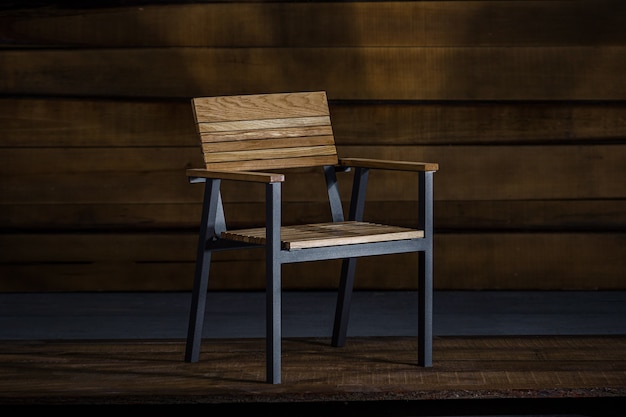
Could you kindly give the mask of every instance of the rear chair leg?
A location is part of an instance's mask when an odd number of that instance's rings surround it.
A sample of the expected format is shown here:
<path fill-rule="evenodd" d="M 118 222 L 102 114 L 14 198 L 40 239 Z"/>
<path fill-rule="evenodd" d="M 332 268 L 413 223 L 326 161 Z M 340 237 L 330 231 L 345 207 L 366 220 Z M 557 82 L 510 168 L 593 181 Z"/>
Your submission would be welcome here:
<path fill-rule="evenodd" d="M 191 307 L 186 345 L 185 362 L 197 362 L 199 358 L 201 346 L 203 325 L 205 312 L 208 287 L 208 275 L 211 256 L 211 251 L 206 251 L 197 263 L 193 289 Z"/>
<path fill-rule="evenodd" d="M 339 291 L 336 306 L 332 339 L 332 346 L 337 347 L 342 347 L 345 343 L 347 332 L 354 281 L 356 265 L 356 258 L 343 259 Z"/>

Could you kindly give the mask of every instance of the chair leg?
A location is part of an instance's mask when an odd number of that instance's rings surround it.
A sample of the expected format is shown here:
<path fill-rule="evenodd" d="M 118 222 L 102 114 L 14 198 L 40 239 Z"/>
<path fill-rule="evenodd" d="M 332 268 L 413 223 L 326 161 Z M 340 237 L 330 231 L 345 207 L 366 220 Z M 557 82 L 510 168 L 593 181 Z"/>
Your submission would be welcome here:
<path fill-rule="evenodd" d="M 344 346 L 347 332 L 354 281 L 356 265 L 356 258 L 343 259 L 339 289 L 336 306 L 331 346 L 338 347 Z"/>
<path fill-rule="evenodd" d="M 282 338 L 281 331 L 281 265 L 275 265 L 268 268 L 268 281 L 266 291 L 266 378 L 268 383 L 277 384 L 281 384 L 281 342 Z"/>
<path fill-rule="evenodd" d="M 421 228 L 423 228 L 427 242 L 425 250 L 419 252 L 418 263 L 418 284 L 419 295 L 418 306 L 419 310 L 418 327 L 418 364 L 425 367 L 432 367 L 432 339 L 433 293 L 433 180 L 433 172 L 419 172 L 419 188 L 420 192 L 419 201 L 419 223 Z"/>
<path fill-rule="evenodd" d="M 199 358 L 201 345 L 208 286 L 209 272 L 212 252 L 207 247 L 207 242 L 215 235 L 216 219 L 220 211 L 220 221 L 223 222 L 223 213 L 221 213 L 221 202 L 219 192 L 220 184 L 220 180 L 205 181 L 205 186 L 202 210 L 201 222 L 198 237 L 194 282 L 188 328 L 185 357 L 185 362 L 197 362 Z"/>
<path fill-rule="evenodd" d="M 343 260 L 340 280 L 339 291 L 336 308 L 332 340 L 331 342 L 332 346 L 340 347 L 344 345 L 346 337 L 356 267 L 356 262 L 357 258 L 348 258 Z M 366 191 L 369 177 L 369 169 L 365 168 L 356 168 L 354 175 L 350 202 L 349 217 L 350 220 L 362 221 L 364 213 Z"/>
<path fill-rule="evenodd" d="M 281 195 L 281 183 L 269 183 L 266 187 L 266 262 L 266 378 L 268 383 L 275 384 L 281 384 L 281 353 L 282 327 L 281 318 L 282 314 L 281 293 L 282 289 L 281 280 L 282 265 L 279 259 L 280 253 Z"/>
<path fill-rule="evenodd" d="M 419 264 L 419 289 L 418 312 L 419 316 L 418 321 L 418 365 L 425 367 L 432 367 L 432 327 L 433 305 L 433 267 L 432 250 L 419 252 L 418 260 Z"/>
<path fill-rule="evenodd" d="M 207 294 L 208 288 L 208 275 L 211 256 L 211 252 L 207 251 L 197 260 L 194 283 L 186 344 L 185 362 L 197 362 L 199 359 L 201 345 Z"/>

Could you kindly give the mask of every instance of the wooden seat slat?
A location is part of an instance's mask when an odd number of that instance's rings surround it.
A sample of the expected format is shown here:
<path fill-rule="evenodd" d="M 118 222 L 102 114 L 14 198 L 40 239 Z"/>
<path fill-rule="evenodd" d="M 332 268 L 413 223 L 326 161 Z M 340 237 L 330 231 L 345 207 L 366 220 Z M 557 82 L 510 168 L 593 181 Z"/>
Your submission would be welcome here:
<path fill-rule="evenodd" d="M 288 250 L 365 243 L 411 239 L 424 237 L 424 231 L 396 226 L 384 225 L 366 222 L 347 221 L 345 222 L 335 222 L 316 224 L 309 224 L 281 227 L 281 248 Z M 221 232 L 221 237 L 230 240 L 262 245 L 266 243 L 265 228 L 254 228 Z"/>

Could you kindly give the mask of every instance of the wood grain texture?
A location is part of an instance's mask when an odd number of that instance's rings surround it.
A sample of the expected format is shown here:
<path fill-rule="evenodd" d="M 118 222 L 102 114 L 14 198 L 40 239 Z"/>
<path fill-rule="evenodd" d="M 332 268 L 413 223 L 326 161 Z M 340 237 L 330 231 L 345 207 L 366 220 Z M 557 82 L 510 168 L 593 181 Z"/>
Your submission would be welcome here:
<path fill-rule="evenodd" d="M 202 186 L 187 184 L 186 170 L 204 166 L 190 103 L 191 97 L 327 90 L 332 127 L 340 157 L 435 161 L 441 168 L 435 175 L 436 272 L 435 284 L 445 288 L 561 289 L 624 288 L 621 247 L 626 226 L 624 177 L 626 164 L 625 3 L 619 0 L 354 2 L 226 1 L 136 6 L 130 0 L 116 8 L 63 2 L 44 6 L 25 1 L 0 9 L 0 222 L 3 252 L 0 290 L 189 289 L 193 272 L 188 255 L 173 258 L 167 253 L 194 245 L 192 236 L 198 225 Z M 413 177 L 375 172 L 368 192 L 367 221 L 386 223 L 392 218 L 411 228 L 416 208 Z M 306 184 L 306 191 L 294 186 L 309 172 L 286 173 L 284 222 L 328 221 L 324 187 L 313 188 L 313 180 L 324 181 L 320 173 Z M 224 184 L 230 224 L 242 228 L 256 227 L 263 216 L 261 185 L 236 193 Z M 263 287 L 258 254 L 249 259 L 224 259 L 218 267 L 217 287 L 242 289 Z M 410 288 L 411 260 L 375 263 L 356 286 Z M 152 247 L 154 235 L 171 234 L 147 262 L 141 253 L 124 258 L 100 238 L 106 232 L 119 239 L 132 235 L 135 246 Z M 335 267 L 311 265 L 308 270 L 295 268 L 286 285 L 335 287 Z M 304 129 L 323 146 L 330 130 Z M 50 262 L 46 250 L 54 245 L 68 252 Z M 229 131 L 204 135 L 229 142 Z M 96 253 L 98 243 L 111 258 L 101 260 Z M 387 269 L 402 280 L 382 279 Z M 250 283 L 244 279 L 247 270 L 254 271 Z M 341 175 L 341 188 L 351 175 Z M 250 136 L 246 146 L 257 147 Z"/>
<path fill-rule="evenodd" d="M 193 98 L 192 104 L 205 165 L 208 170 L 256 171 L 260 170 L 329 165 L 337 165 L 337 153 L 331 127 L 326 93 L 323 91 L 309 92 Z"/>
<path fill-rule="evenodd" d="M 552 145 L 578 143 L 621 143 L 626 135 L 626 103 L 621 101 L 597 102 L 574 101 L 570 102 L 417 102 L 329 101 L 333 128 L 338 145 L 389 145 L 393 146 L 416 145 L 438 145 L 445 146 L 468 145 Z M 192 110 L 188 100 L 117 100 L 90 98 L 56 98 L 52 101 L 44 98 L 2 97 L 0 101 L 0 117 L 4 147 L 134 147 L 197 146 L 197 139 Z"/>
<path fill-rule="evenodd" d="M 376 401 L 384 400 L 388 414 L 396 402 L 403 404 L 405 412 L 423 409 L 436 400 L 450 399 L 455 401 L 489 399 L 541 398 L 547 407 L 550 399 L 578 399 L 580 404 L 576 410 L 564 406 L 576 407 L 577 403 L 562 403 L 559 412 L 588 412 L 581 399 L 623 397 L 626 393 L 626 365 L 623 354 L 626 347 L 624 336 L 508 336 L 504 337 L 436 337 L 433 342 L 433 368 L 416 367 L 416 342 L 414 338 L 390 337 L 348 338 L 345 347 L 333 348 L 327 338 L 290 338 L 283 341 L 283 385 L 264 384 L 263 339 L 219 339 L 206 343 L 199 362 L 191 364 L 183 362 L 184 343 L 176 340 L 56 341 L 4 341 L 0 343 L 0 401 L 4 404 L 74 405 L 79 404 L 173 404 L 180 405 L 304 402 L 306 407 L 314 407 L 316 403 L 366 401 L 365 406 L 376 407 Z M 473 405 L 466 402 L 464 413 Z"/>
<path fill-rule="evenodd" d="M 453 201 L 587 199 L 623 199 L 626 194 L 626 182 L 615 180 L 626 177 L 626 145 L 598 145 L 589 146 L 458 146 L 454 147 L 414 146 L 338 147 L 339 155 L 385 160 L 436 161 L 440 169 L 435 175 L 435 199 Z M 201 186 L 187 184 L 185 169 L 202 167 L 199 146 L 188 148 L 144 148 L 4 149 L 0 156 L 0 174 L 5 178 L 0 185 L 2 202 L 15 204 L 34 203 L 64 204 L 69 203 L 191 203 L 199 201 Z M 373 201 L 415 201 L 417 174 L 392 171 L 376 170 L 372 175 L 368 197 Z M 285 172 L 285 201 L 302 202 L 323 199 L 325 187 L 321 171 Z M 223 190 L 225 202 L 260 202 L 265 196 L 261 186 L 238 189 L 225 185 Z M 293 158 L 292 167 L 308 164 L 333 163 L 335 156 L 322 156 L 306 158 Z M 339 176 L 340 188 L 347 200 L 352 173 Z M 269 158 L 263 165 L 264 169 L 277 169 L 285 166 L 285 162 Z M 239 168 L 247 170 L 259 169 L 259 164 L 253 160 Z M 216 166 L 238 166 L 227 162 Z"/>
<path fill-rule="evenodd" d="M 373 47 L 350 48 L 341 46 L 313 48 L 178 48 L 114 49 L 0 50 L 0 93 L 7 95 L 45 95 L 67 97 L 185 98 L 189 97 L 293 91 L 327 91 L 329 100 L 626 100 L 626 81 L 622 75 L 626 70 L 626 46 L 599 45 L 595 46 L 479 47 Z"/>
<path fill-rule="evenodd" d="M 3 47 L 55 47 L 60 46 L 83 47 L 226 47 L 301 46 L 305 47 L 340 46 L 356 47 L 371 46 L 499 46 L 576 45 L 624 44 L 626 37 L 623 27 L 626 11 L 620 0 L 510 1 L 482 1 L 357 2 L 269 2 L 265 1 L 243 2 L 214 2 L 210 4 L 146 5 L 115 8 L 50 7 L 0 18 Z"/>
<path fill-rule="evenodd" d="M 282 250 L 296 250 L 308 248 L 315 248 L 333 246 L 413 239 L 424 237 L 424 232 L 396 226 L 383 225 L 366 222 L 345 221 L 347 222 L 336 222 L 298 225 L 281 227 L 280 237 Z M 222 232 L 221 236 L 226 239 L 253 244 L 266 245 L 266 229 L 262 228 L 231 230 Z"/>

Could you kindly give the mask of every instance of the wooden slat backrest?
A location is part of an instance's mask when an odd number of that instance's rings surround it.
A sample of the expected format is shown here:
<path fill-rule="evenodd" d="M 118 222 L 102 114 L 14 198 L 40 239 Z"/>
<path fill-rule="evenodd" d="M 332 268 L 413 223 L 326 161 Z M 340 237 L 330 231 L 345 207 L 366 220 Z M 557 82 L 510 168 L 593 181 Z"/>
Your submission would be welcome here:
<path fill-rule="evenodd" d="M 210 170 L 225 170 L 248 171 L 326 165 L 333 165 L 338 163 L 326 94 L 325 92 L 306 92 L 302 93 L 289 93 L 231 96 L 193 98 L 192 102 L 206 168 Z"/>

